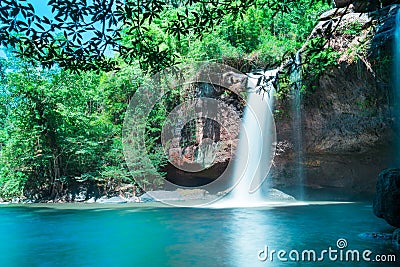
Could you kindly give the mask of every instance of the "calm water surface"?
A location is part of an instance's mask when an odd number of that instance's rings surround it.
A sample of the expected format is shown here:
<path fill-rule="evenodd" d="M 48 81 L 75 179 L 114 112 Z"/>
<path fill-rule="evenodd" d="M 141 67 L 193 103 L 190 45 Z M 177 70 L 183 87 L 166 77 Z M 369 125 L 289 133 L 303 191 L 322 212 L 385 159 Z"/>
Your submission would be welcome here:
<path fill-rule="evenodd" d="M 335 262 L 281 262 L 277 260 L 262 262 L 257 259 L 258 251 L 263 249 L 267 245 L 269 249 L 289 251 L 293 249 L 299 250 L 310 249 L 320 251 L 329 247 L 336 249 L 336 241 L 340 238 L 346 239 L 348 243 L 347 249 L 370 250 L 375 254 L 396 254 L 389 242 L 363 239 L 359 233 L 379 231 L 386 232 L 392 230 L 384 221 L 374 217 L 371 206 L 363 203 L 355 204 L 316 205 L 249 209 L 222 209 L 156 208 L 128 208 L 106 209 L 93 206 L 93 209 L 56 209 L 50 205 L 46 207 L 35 207 L 31 206 L 17 207 L 5 206 L 0 208 L 0 267 L 18 266 L 140 266 L 282 266 L 400 266 L 400 254 L 397 263 Z"/>

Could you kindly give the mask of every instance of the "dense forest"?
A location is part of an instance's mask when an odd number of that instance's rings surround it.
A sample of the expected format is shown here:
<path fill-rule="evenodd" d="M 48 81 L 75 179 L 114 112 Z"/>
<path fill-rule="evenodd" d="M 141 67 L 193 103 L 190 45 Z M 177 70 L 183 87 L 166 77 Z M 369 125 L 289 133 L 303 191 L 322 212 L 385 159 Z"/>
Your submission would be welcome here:
<path fill-rule="evenodd" d="M 101 31 L 101 23 L 86 29 L 73 28 L 70 24 L 83 23 L 84 19 L 94 20 L 86 1 L 47 1 L 52 14 L 48 19 L 23 1 L 2 1 L 0 5 L 1 20 L 0 33 L 3 55 L 0 61 L 0 197 L 4 199 L 15 197 L 34 199 L 64 199 L 67 192 L 83 184 L 90 185 L 101 194 L 114 194 L 120 187 L 135 183 L 135 175 L 144 175 L 154 170 L 150 167 L 137 174 L 128 171 L 122 150 L 122 127 L 129 100 L 142 83 L 157 71 L 177 63 L 200 61 L 216 62 L 226 64 L 245 72 L 279 65 L 303 46 L 321 13 L 332 7 L 330 1 L 274 1 L 258 0 L 254 1 L 222 1 L 220 6 L 213 1 L 142 1 L 141 9 L 149 11 L 131 14 L 132 20 L 120 19 L 116 16 L 96 18 L 104 23 Z M 171 92 L 152 111 L 146 123 L 146 147 L 157 170 L 162 173 L 167 160 L 160 148 L 160 132 L 168 112 L 180 102 L 180 92 Z M 99 51 L 84 50 L 85 44 L 98 37 L 100 41 L 85 47 L 100 47 L 105 34 L 104 24 L 108 30 L 119 33 L 109 45 L 118 44 L 119 48 L 113 51 L 106 44 L 99 57 Z M 46 37 L 41 40 L 48 45 L 37 52 L 31 42 L 41 31 L 49 33 L 48 28 L 52 28 L 51 40 Z M 144 180 L 134 190 L 162 188 L 163 180 Z M 320 58 L 314 58 L 314 63 L 321 63 Z M 94 5 L 103 1 L 92 1 Z M 134 12 L 128 8 L 123 12 Z M 104 1 L 112 5 L 113 1 Z"/>

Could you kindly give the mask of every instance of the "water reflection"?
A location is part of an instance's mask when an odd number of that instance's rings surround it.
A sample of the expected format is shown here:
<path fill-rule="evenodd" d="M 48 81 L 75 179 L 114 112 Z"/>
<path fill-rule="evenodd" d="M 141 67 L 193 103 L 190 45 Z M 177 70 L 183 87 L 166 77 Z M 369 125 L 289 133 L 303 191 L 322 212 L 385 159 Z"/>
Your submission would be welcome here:
<path fill-rule="evenodd" d="M 257 251 L 263 248 L 269 237 L 270 239 L 275 231 L 271 224 L 267 223 L 267 217 L 266 213 L 258 210 L 235 209 L 229 211 L 229 215 L 226 222 L 227 228 L 225 232 L 227 242 L 225 255 L 229 260 L 229 266 L 255 266 L 260 263 L 257 259 Z"/>

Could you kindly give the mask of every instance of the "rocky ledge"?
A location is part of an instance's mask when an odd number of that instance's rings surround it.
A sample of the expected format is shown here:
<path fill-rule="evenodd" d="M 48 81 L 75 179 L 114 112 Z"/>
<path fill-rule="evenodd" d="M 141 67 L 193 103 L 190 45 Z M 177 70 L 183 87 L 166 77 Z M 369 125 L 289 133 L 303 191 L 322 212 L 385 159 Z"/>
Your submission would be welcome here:
<path fill-rule="evenodd" d="M 383 219 L 392 226 L 397 228 L 391 237 L 393 245 L 398 249 L 400 249 L 400 207 L 399 203 L 400 197 L 400 169 L 385 169 L 379 174 L 378 179 L 376 186 L 376 194 L 373 203 L 373 211 L 376 216 Z"/>
<path fill-rule="evenodd" d="M 374 213 L 377 217 L 382 218 L 389 224 L 395 227 L 400 228 L 400 207 L 399 203 L 400 197 L 400 169 L 386 169 L 379 174 L 377 183 L 376 188 L 376 193 L 373 204 L 373 209 Z"/>

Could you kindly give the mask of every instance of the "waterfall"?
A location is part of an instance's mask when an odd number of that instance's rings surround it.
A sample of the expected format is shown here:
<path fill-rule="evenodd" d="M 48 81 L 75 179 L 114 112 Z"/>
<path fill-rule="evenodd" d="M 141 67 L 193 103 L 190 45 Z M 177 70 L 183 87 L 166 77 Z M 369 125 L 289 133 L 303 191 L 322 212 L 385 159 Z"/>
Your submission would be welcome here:
<path fill-rule="evenodd" d="M 400 137 L 399 139 L 400 131 L 400 9 L 399 9 L 396 16 L 396 27 L 395 31 L 394 52 L 394 68 L 393 72 L 394 86 L 394 108 L 393 106 L 394 114 L 394 127 L 397 137 L 395 151 L 394 156 L 395 162 L 394 162 L 397 167 L 400 167 Z"/>
<path fill-rule="evenodd" d="M 301 109 L 302 99 L 301 93 L 302 83 L 301 56 L 300 52 L 297 52 L 295 56 L 293 64 L 291 73 L 292 89 L 293 98 L 292 103 L 292 118 L 293 138 L 295 157 L 296 170 L 295 171 L 295 181 L 297 184 L 297 199 L 302 200 L 304 199 L 303 174 L 303 158 L 302 135 L 302 113 Z"/>
<path fill-rule="evenodd" d="M 233 171 L 234 189 L 220 202 L 218 206 L 229 207 L 249 207 L 262 205 L 266 201 L 260 188 L 267 176 L 272 164 L 272 160 L 275 152 L 276 138 L 275 124 L 273 118 L 274 85 L 278 69 L 255 74 L 248 74 L 248 95 L 240 132 L 238 147 L 235 154 Z"/>

